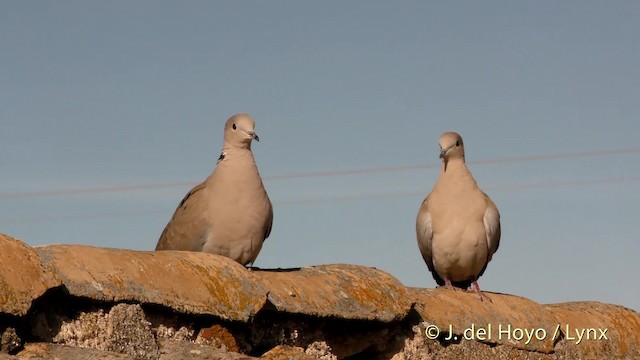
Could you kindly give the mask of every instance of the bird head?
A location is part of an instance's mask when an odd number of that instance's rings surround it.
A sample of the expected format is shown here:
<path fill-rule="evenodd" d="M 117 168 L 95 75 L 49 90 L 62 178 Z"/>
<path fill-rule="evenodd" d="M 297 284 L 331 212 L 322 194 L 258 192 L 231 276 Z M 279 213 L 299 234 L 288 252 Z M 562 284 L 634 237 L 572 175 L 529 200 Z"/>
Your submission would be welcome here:
<path fill-rule="evenodd" d="M 259 138 L 255 131 L 255 121 L 247 114 L 236 114 L 229 118 L 225 124 L 224 142 L 234 147 L 246 148 L 250 149 L 252 140 L 259 141 Z"/>
<path fill-rule="evenodd" d="M 464 162 L 464 146 L 462 138 L 458 133 L 454 132 L 446 132 L 441 135 L 439 140 L 440 152 L 439 156 L 442 160 L 445 166 L 445 171 L 449 161 L 453 159 L 462 159 Z"/>

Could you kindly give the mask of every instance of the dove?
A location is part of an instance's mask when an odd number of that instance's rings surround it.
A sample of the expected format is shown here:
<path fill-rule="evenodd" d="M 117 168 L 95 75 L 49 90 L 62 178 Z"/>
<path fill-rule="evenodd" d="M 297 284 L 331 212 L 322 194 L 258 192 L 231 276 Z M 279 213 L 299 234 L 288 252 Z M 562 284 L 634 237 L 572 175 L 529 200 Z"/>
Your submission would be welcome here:
<path fill-rule="evenodd" d="M 466 288 L 470 287 L 477 293 L 481 301 L 484 297 L 477 281 L 484 272 L 493 255 L 498 249 L 501 235 L 500 214 L 495 204 L 479 187 L 465 163 L 465 151 L 462 137 L 453 131 L 442 134 L 439 141 L 442 163 L 439 177 L 431 192 L 424 200 L 418 212 L 416 222 L 416 230 L 418 245 L 426 264 L 437 284 L 448 288 L 457 287 Z"/>
<path fill-rule="evenodd" d="M 223 149 L 212 174 L 203 182 L 191 189 L 179 204 L 160 237 L 155 250 L 179 250 L 211 253 L 228 257 L 243 265 L 253 264 L 265 240 L 270 235 L 273 219 L 273 209 L 259 173 L 251 148 L 252 140 L 259 141 L 259 136 L 255 133 L 255 121 L 248 114 L 235 114 L 225 122 Z"/>

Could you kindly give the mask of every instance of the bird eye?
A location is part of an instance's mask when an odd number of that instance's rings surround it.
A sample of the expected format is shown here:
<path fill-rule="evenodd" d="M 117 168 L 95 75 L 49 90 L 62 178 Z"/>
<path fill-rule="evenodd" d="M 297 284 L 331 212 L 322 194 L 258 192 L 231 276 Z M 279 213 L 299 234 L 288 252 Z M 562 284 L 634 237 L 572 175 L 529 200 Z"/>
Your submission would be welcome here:
<path fill-rule="evenodd" d="M 232 129 L 235 131 L 237 128 L 236 124 L 235 123 L 232 125 Z"/>
<path fill-rule="evenodd" d="M 460 145 L 458 140 L 457 142 L 456 140 L 456 146 L 459 146 Z M 234 129 L 235 129 L 235 128 L 234 127 Z"/>

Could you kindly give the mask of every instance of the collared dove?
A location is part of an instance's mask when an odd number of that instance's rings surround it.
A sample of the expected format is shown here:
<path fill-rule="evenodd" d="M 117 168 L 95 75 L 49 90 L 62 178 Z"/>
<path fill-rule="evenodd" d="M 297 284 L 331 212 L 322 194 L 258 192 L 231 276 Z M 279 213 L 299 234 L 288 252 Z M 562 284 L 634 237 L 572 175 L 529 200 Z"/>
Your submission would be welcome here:
<path fill-rule="evenodd" d="M 498 249 L 501 235 L 500 216 L 496 205 L 479 187 L 466 165 L 463 141 L 460 135 L 454 132 L 447 132 L 441 135 L 439 142 L 442 165 L 440 175 L 432 191 L 423 202 L 417 215 L 416 228 L 418 244 L 424 260 L 438 285 L 453 286 L 464 288 L 472 287 L 482 300 L 483 296 L 477 281 L 484 272 L 493 255 Z"/>
<path fill-rule="evenodd" d="M 173 216 L 162 233 L 155 250 L 181 250 L 212 253 L 228 257 L 243 265 L 253 264 L 266 238 L 270 235 L 273 217 L 272 206 L 261 179 L 251 149 L 252 140 L 260 141 L 255 131 L 255 122 L 248 114 L 237 114 L 228 119 L 225 124 L 223 149 L 213 173 L 202 183 L 191 189 L 178 206 Z"/>

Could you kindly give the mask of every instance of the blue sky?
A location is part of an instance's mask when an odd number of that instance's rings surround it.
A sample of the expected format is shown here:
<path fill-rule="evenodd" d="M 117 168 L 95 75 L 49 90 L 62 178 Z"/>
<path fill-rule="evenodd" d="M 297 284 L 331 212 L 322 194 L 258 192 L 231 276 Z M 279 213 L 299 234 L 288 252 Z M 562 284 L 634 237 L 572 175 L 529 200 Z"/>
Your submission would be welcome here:
<path fill-rule="evenodd" d="M 245 111 L 254 117 L 261 142 L 252 146 L 275 211 L 273 231 L 255 264 L 260 267 L 288 267 L 335 263 L 359 264 L 383 269 L 410 286 L 435 287 L 415 241 L 415 214 L 438 177 L 438 135 L 455 130 L 464 136 L 470 170 L 501 210 L 503 232 L 501 246 L 479 283 L 484 290 L 521 295 L 542 303 L 588 300 L 610 302 L 640 310 L 639 270 L 640 242 L 640 126 L 638 102 L 640 96 L 639 3 L 582 1 L 401 2 L 197 1 L 174 2 L 162 1 L 11 1 L 0 4 L 0 118 L 2 132 L 0 231 L 34 245 L 66 243 L 151 251 L 183 194 L 212 171 L 221 149 L 223 122 L 232 114 Z M 134 190 L 77 192 L 89 188 L 133 186 Z M 596 153 L 592 155 L 539 160 L 528 157 Z M 280 175 L 337 172 L 330 176 L 284 177 Z M 343 174 L 355 169 L 374 169 L 368 173 Z M 519 159 L 497 163 L 482 162 L 491 159 Z"/>

